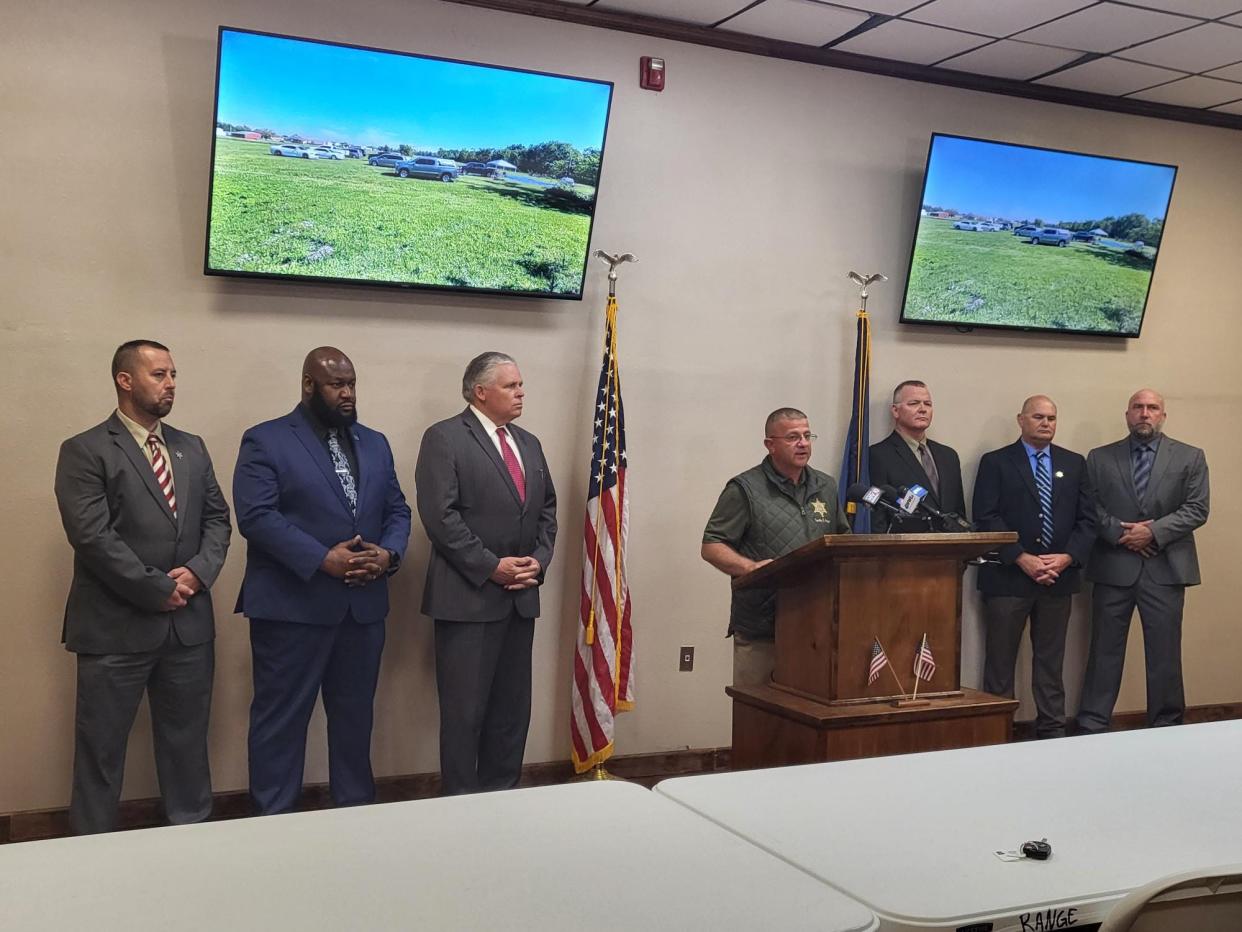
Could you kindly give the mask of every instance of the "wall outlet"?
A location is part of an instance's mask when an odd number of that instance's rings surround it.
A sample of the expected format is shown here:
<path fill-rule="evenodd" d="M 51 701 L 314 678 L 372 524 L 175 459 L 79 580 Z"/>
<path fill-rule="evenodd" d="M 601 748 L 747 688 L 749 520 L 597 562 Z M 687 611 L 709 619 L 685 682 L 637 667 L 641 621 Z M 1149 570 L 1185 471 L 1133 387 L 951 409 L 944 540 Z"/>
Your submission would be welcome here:
<path fill-rule="evenodd" d="M 692 646 L 681 646 L 679 656 L 679 672 L 688 672 L 693 670 L 695 648 Z"/>

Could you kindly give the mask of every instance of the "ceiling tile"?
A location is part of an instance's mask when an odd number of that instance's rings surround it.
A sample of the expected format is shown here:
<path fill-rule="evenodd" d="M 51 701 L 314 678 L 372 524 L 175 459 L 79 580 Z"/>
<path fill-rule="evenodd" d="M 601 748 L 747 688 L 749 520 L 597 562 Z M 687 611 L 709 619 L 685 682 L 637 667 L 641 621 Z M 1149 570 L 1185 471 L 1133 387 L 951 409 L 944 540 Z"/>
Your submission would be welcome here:
<path fill-rule="evenodd" d="M 1226 104 L 1218 107 L 1212 108 L 1212 112 L 1221 112 L 1242 115 L 1242 100 Z"/>
<path fill-rule="evenodd" d="M 1193 16 L 1198 16 L 1208 18 L 1215 18 L 1239 11 L 1242 7 L 1238 0 L 1133 0 L 1131 1 L 1145 7 Z"/>
<path fill-rule="evenodd" d="M 1026 31 L 1015 37 L 1027 41 L 1104 53 L 1111 52 L 1197 24 L 1198 20 L 1104 2 Z"/>
<path fill-rule="evenodd" d="M 1195 76 L 1135 93 L 1132 97 L 1180 106 L 1204 108 L 1242 99 L 1242 84 Z"/>
<path fill-rule="evenodd" d="M 1237 15 L 1231 16 L 1223 20 L 1223 22 L 1233 24 L 1242 28 L 1242 12 L 1239 12 Z"/>
<path fill-rule="evenodd" d="M 595 6 L 599 8 L 639 14 L 700 24 L 713 24 L 744 9 L 748 4 L 748 0 L 677 0 L 673 2 L 666 0 L 601 0 Z"/>
<path fill-rule="evenodd" d="M 727 21 L 720 29 L 810 45 L 821 46 L 851 31 L 870 18 L 868 13 L 827 6 L 812 0 L 767 0 Z"/>
<path fill-rule="evenodd" d="M 1225 67 L 1208 72 L 1208 76 L 1228 80 L 1238 81 L 1242 82 L 1242 61 Z"/>
<path fill-rule="evenodd" d="M 833 47 L 837 50 L 928 65 L 978 46 L 988 41 L 982 37 L 952 30 L 900 20 L 891 20 Z"/>
<path fill-rule="evenodd" d="M 1024 0 L 936 0 L 931 3 L 912 10 L 904 18 L 915 21 L 999 37 L 1004 37 L 1091 5 L 1096 0 L 1041 0 L 1035 3 Z"/>
<path fill-rule="evenodd" d="M 1034 83 L 1068 88 L 1109 95 L 1123 95 L 1185 76 L 1178 72 L 1143 64 L 1104 57 L 1057 73 L 1041 79 Z"/>
<path fill-rule="evenodd" d="M 1082 56 L 1081 51 L 1056 48 L 1011 40 L 1002 40 L 939 63 L 937 67 L 948 68 L 973 73 L 1019 80 L 1026 80 L 1067 64 Z"/>
<path fill-rule="evenodd" d="M 926 2 L 926 0 L 840 0 L 839 5 L 868 12 L 889 15 L 898 15 L 906 12 Z"/>
<path fill-rule="evenodd" d="M 1242 30 L 1231 26 L 1209 23 L 1127 49 L 1119 54 L 1128 59 L 1191 72 L 1205 71 L 1242 60 Z"/>

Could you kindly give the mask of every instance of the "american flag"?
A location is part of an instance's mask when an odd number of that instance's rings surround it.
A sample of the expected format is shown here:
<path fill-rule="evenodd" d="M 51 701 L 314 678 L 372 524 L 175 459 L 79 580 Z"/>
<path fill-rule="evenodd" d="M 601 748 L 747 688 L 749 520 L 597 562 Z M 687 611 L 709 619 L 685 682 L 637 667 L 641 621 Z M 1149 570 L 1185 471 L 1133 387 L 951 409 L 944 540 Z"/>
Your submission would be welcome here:
<path fill-rule="evenodd" d="M 918 651 L 916 652 L 913 671 L 916 678 L 928 681 L 932 679 L 936 669 L 936 664 L 927 640 L 926 634 L 924 634 Z"/>
<path fill-rule="evenodd" d="M 626 568 L 629 505 L 626 483 L 625 430 L 617 354 L 616 298 L 608 297 L 603 362 L 593 411 L 594 429 L 585 524 L 579 631 L 574 661 L 571 712 L 572 759 L 579 774 L 613 755 L 616 713 L 631 709 L 634 703 L 631 614 Z"/>
<path fill-rule="evenodd" d="M 873 646 L 871 650 L 868 680 L 868 685 L 874 684 L 878 679 L 883 669 L 890 662 L 877 637 L 873 642 Z"/>

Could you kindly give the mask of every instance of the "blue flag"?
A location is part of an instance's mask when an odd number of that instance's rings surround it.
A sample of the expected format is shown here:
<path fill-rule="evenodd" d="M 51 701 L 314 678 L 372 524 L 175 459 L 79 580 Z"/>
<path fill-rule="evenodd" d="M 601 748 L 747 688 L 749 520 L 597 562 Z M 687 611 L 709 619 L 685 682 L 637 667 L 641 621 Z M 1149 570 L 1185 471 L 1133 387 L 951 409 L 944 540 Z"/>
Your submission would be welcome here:
<path fill-rule="evenodd" d="M 869 318 L 865 309 L 857 312 L 857 331 L 851 414 L 845 440 L 839 487 L 840 505 L 849 517 L 853 533 L 871 533 L 871 514 L 868 509 L 846 501 L 846 492 L 853 484 L 860 483 L 867 487 L 871 486 L 869 462 L 869 386 L 871 359 L 871 342 Z"/>

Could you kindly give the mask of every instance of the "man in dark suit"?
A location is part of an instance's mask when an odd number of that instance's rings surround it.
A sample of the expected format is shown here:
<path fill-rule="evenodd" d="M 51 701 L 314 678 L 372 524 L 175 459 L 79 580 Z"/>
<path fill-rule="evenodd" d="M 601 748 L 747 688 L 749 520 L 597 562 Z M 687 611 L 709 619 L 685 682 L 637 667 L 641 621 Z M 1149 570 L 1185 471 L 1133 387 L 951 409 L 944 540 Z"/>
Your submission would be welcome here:
<path fill-rule="evenodd" d="M 973 496 L 973 511 L 979 531 L 1017 531 L 1020 540 L 999 550 L 1001 565 L 987 564 L 979 567 L 977 585 L 983 595 L 986 636 L 984 692 L 1010 697 L 1014 695 L 1015 664 L 1023 631 L 1030 618 L 1032 650 L 1032 689 L 1036 706 L 1036 733 L 1040 739 L 1065 735 L 1065 710 L 1062 668 L 1072 595 L 1080 590 L 1080 568 L 1086 563 L 1095 535 L 1095 511 L 1083 456 L 1053 444 L 1058 412 L 1050 397 L 1039 395 L 1026 399 L 1017 418 L 1021 438 L 1014 443 L 984 455 L 980 462 Z"/>
<path fill-rule="evenodd" d="M 63 642 L 77 657 L 77 691 L 70 827 L 78 834 L 105 832 L 115 828 L 128 738 L 143 692 L 149 696 L 157 772 L 166 814 L 172 824 L 202 821 L 211 814 L 212 802 L 207 736 L 214 667 L 214 618 L 210 590 L 223 564 L 231 538 L 229 512 L 202 439 L 162 423 L 174 404 L 176 371 L 167 346 L 139 339 L 120 345 L 111 362 L 118 409 L 103 423 L 63 443 L 55 474 L 55 494 L 68 539 L 74 551 L 74 573 L 64 617 Z"/>
<path fill-rule="evenodd" d="M 411 515 L 395 474 L 392 452 L 384 435 L 357 423 L 355 370 L 349 359 L 338 349 L 323 346 L 308 353 L 302 370 L 302 402 L 289 414 L 253 427 L 243 435 L 234 477 L 234 498 L 239 530 L 248 542 L 246 570 L 236 609 L 250 620 L 254 689 L 249 732 L 250 794 L 262 815 L 294 809 L 301 791 L 308 723 L 321 690 L 327 719 L 331 796 L 338 807 L 372 802 L 375 792 L 370 760 L 373 708 L 388 609 L 387 577 L 395 572 L 408 543 Z"/>
<path fill-rule="evenodd" d="M 1209 510 L 1209 475 L 1203 451 L 1162 434 L 1167 414 L 1162 396 L 1146 388 L 1131 396 L 1126 413 L 1128 438 L 1090 451 L 1087 470 L 1097 501 L 1098 527 L 1087 575 L 1094 584 L 1091 640 L 1083 696 L 1076 723 L 1082 731 L 1097 732 L 1108 729 L 1121 681 L 1129 626 L 1136 604 L 1143 629 L 1147 688 L 1147 722 L 1150 727 L 1182 723 L 1185 706 L 1181 662 L 1182 614 L 1186 587 L 1201 583 L 1193 532 L 1207 521 Z"/>
<path fill-rule="evenodd" d="M 431 426 L 423 436 L 416 469 L 417 508 L 432 546 L 421 611 L 435 620 L 435 655 L 440 714 L 440 760 L 443 792 L 447 795 L 516 787 L 520 777 L 530 714 L 532 648 L 535 618 L 539 615 L 539 589 L 552 557 L 557 527 L 555 489 L 537 437 L 512 423 L 523 412 L 524 384 L 515 361 L 503 353 L 487 352 L 468 363 L 461 391 L 469 406 L 461 413 Z"/>
<path fill-rule="evenodd" d="M 952 448 L 929 439 L 926 434 L 932 422 L 932 399 L 925 382 L 908 380 L 900 383 L 894 391 L 891 409 L 894 422 L 894 432 L 869 448 L 870 477 L 873 485 L 896 488 L 918 485 L 928 490 L 925 503 L 943 513 L 951 513 L 966 519 L 966 510 L 959 457 Z M 946 530 L 941 526 L 930 523 L 922 514 L 891 518 L 884 509 L 875 509 L 872 513 L 873 532 L 884 533 L 890 529 L 894 532 L 913 533 Z"/>

